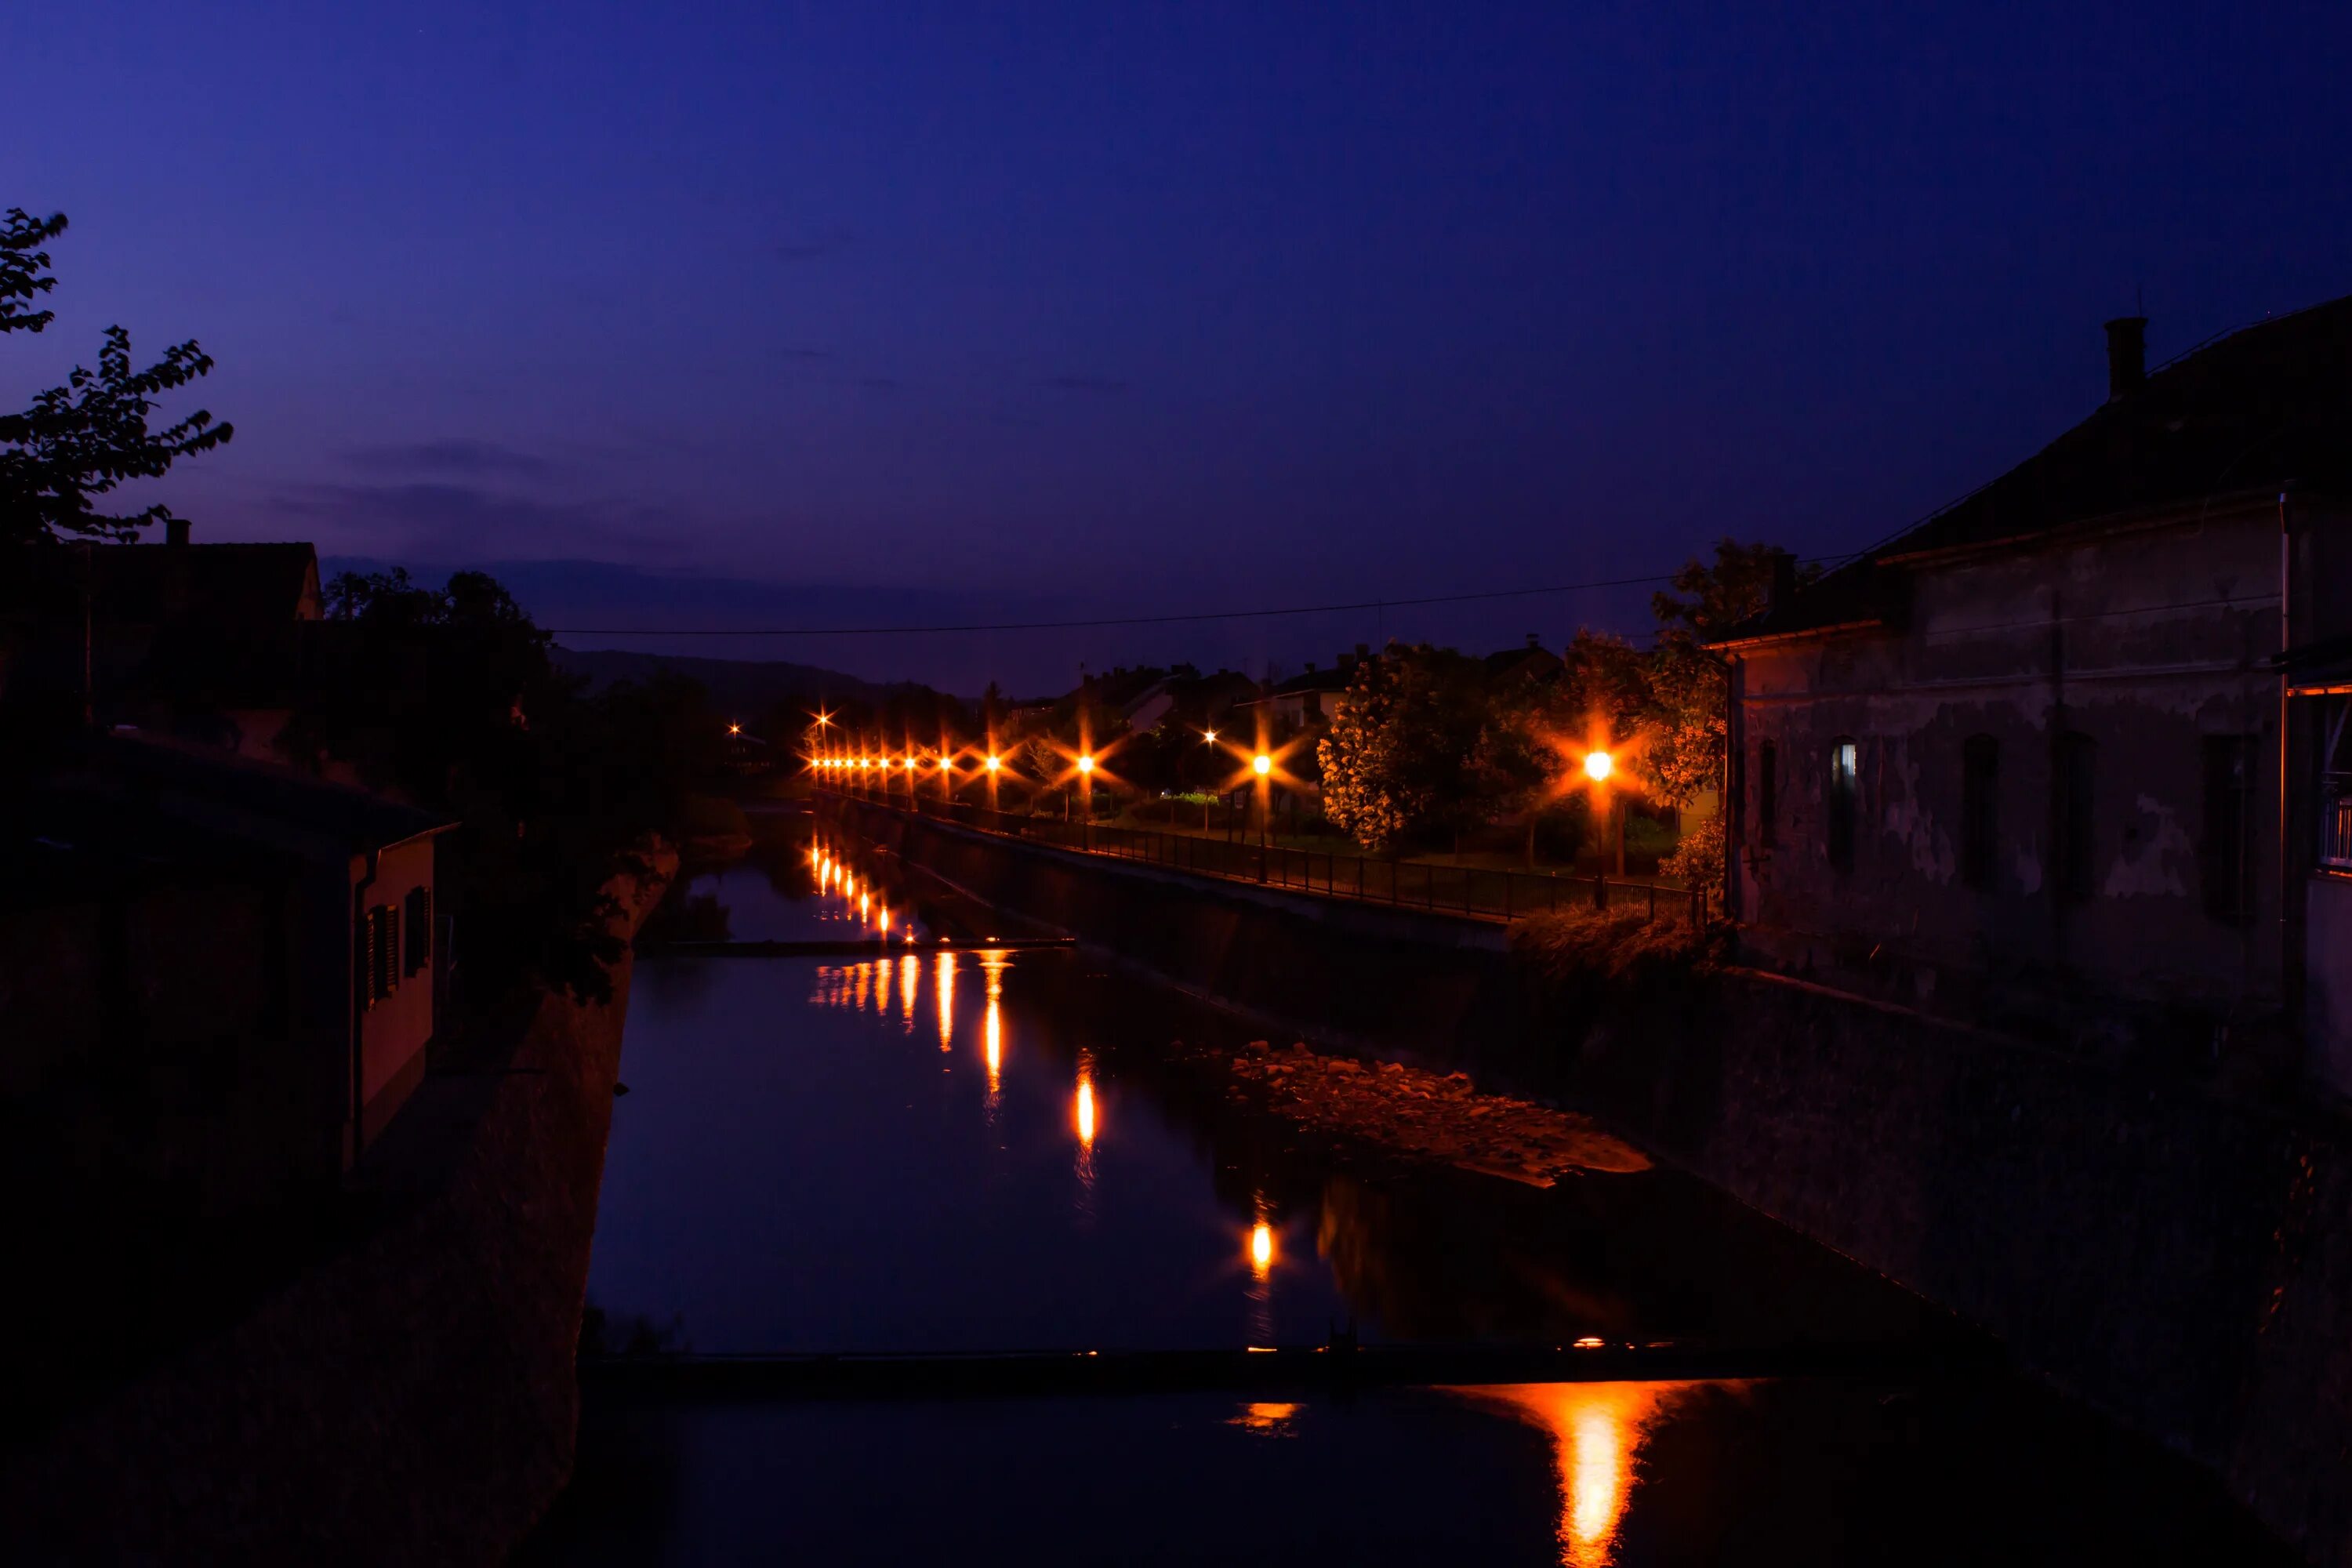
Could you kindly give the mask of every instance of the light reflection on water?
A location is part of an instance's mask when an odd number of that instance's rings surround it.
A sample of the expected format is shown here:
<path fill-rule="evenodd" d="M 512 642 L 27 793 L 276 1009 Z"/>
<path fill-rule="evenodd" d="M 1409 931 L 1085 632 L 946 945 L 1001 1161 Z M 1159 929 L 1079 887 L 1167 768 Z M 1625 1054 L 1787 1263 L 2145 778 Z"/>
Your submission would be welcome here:
<path fill-rule="evenodd" d="M 1068 954 L 971 950 L 980 985 L 958 951 L 747 962 L 675 955 L 641 963 L 625 1048 L 634 1093 L 616 1110 L 592 1268 L 591 1298 L 617 1315 L 682 1321 L 689 1349 L 711 1352 L 1239 1346 L 1320 1341 L 1328 1323 L 1361 1319 L 1366 1339 L 1612 1341 L 1734 1325 L 1758 1337 L 1850 1332 L 1877 1310 L 1838 1306 L 1849 1284 L 1807 1288 L 1820 1258 L 1792 1255 L 1736 1207 L 1719 1230 L 1664 1176 L 1598 1180 L 1548 1194 L 1339 1161 L 1160 1059 L 1169 1038 L 1222 1039 L 1148 990 L 1090 978 Z M 2076 1464 L 2092 1441 L 2002 1404 L 1883 1405 L 1875 1391 L 1801 1380 L 1768 1384 L 1549 1384 L 1283 1401 L 1200 1395 L 692 1408 L 662 1415 L 678 1442 L 665 1471 L 634 1458 L 622 1480 L 670 1474 L 685 1484 L 632 1516 L 597 1516 L 550 1562 L 737 1561 L 789 1536 L 811 1561 L 875 1560 L 1200 1561 L 1223 1553 L 1269 1561 L 1555 1561 L 1574 1568 L 1675 1562 L 1994 1560 L 1998 1552 L 1885 1552 L 1886 1521 L 1932 1516 L 1992 1545 L 2050 1544 L 2039 1561 L 2116 1559 L 2106 1548 L 2217 1539 L 2164 1523 L 2170 1490 L 2125 1465 Z M 920 918 L 906 894 L 828 858 L 793 857 L 784 876 L 709 878 L 751 938 L 861 934 L 850 888 L 895 908 L 897 931 Z M 584 1498 L 610 1495 L 594 1437 L 646 1432 L 645 1412 L 599 1412 L 593 1390 L 583 1432 Z M 1168 1476 L 1223 1505 L 1168 1515 Z M 1065 1510 L 1060 1543 L 1038 1542 L 1039 1510 Z M 909 1477 L 921 1477 L 930 1507 L 904 1509 Z M 2073 1534 L 2041 1535 L 2051 1514 L 2075 1519 Z"/>
<path fill-rule="evenodd" d="M 1682 1396 L 1706 1384 L 1685 1383 L 1603 1383 L 1494 1385 L 1450 1390 L 1472 1401 L 1501 1409 L 1552 1436 L 1559 1493 L 1558 1537 L 1563 1568 L 1604 1568 L 1615 1562 L 1619 1532 L 1638 1479 L 1639 1456 L 1649 1427 Z M 1734 1383 L 1711 1386 L 1738 1391 L 1747 1385 Z"/>

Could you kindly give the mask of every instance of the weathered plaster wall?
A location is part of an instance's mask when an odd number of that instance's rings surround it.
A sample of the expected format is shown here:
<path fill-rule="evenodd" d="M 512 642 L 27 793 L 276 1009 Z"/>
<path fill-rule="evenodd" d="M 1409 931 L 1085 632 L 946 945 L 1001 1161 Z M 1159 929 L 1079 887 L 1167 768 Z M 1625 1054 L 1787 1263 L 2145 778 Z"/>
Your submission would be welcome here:
<path fill-rule="evenodd" d="M 0 1458 L 0 1510 L 13 1563 L 493 1563 L 503 1560 L 568 1479 L 577 1423 L 576 1345 L 631 972 L 625 955 L 606 1006 L 543 999 L 509 1050 L 467 1072 L 429 1077 L 363 1167 L 354 1203 L 376 1213 L 328 1256 L 275 1290 L 232 1327 L 112 1392 L 38 1442 Z M 628 892 L 630 930 L 650 907 L 658 886 Z"/>
<path fill-rule="evenodd" d="M 2276 517 L 2248 513 L 2032 552 L 1916 569 L 1896 629 L 1756 649 L 1744 655 L 1741 910 L 1763 952 L 1831 971 L 1870 959 L 1904 969 L 1916 1000 L 2011 980 L 2074 983 L 2157 1003 L 2195 1003 L 2218 1013 L 2278 1003 L 2280 984 L 2276 929 L 2259 913 L 2276 910 L 2276 677 L 2260 664 L 2278 649 Z M 2208 914 L 2202 848 L 2206 799 L 2203 736 L 2246 737 L 2242 904 L 2256 913 L 2234 922 Z M 2053 784 L 2057 737 L 2085 734 L 2095 744 L 2090 897 L 2077 903 L 2061 896 Z M 1993 877 L 1979 889 L 1962 876 L 1963 746 L 1975 734 L 1998 742 Z M 1842 736 L 1857 742 L 1860 788 L 1853 869 L 1832 867 L 1827 829 L 1830 747 Z M 1778 808 L 1771 847 L 1762 845 L 1759 742 L 1777 746 Z"/>
<path fill-rule="evenodd" d="M 2305 890 L 2309 965 L 2306 979 L 2306 1034 L 2322 1079 L 2343 1092 L 2352 1092 L 2352 876 L 2315 874 L 2308 879 Z"/>

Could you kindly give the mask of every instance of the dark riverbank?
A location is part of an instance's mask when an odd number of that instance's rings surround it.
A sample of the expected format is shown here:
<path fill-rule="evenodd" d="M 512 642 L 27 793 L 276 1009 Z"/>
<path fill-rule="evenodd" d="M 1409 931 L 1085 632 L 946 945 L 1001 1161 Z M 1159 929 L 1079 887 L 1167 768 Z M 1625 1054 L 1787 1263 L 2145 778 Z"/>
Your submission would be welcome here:
<path fill-rule="evenodd" d="M 0 1488 L 13 1561 L 493 1563 L 503 1558 L 562 1487 L 571 1469 L 578 1417 L 575 1348 L 633 963 L 625 953 L 614 969 L 612 1001 L 593 1007 L 550 995 L 436 1067 L 368 1160 L 331 1248 L 236 1319 L 118 1386 L 13 1456 Z M 623 887 L 625 929 L 635 931 L 675 865 L 667 858 L 653 883 Z"/>
<path fill-rule="evenodd" d="M 845 824 L 980 899 L 1111 949 L 1123 961 L 1318 1039 L 1437 1058 L 1560 1098 L 1773 1216 L 1984 1325 L 2029 1369 L 2126 1426 L 2196 1459 L 2312 1562 L 2352 1562 L 2352 1511 L 2339 1476 L 2352 1429 L 2352 1162 L 2333 1124 L 2294 1122 L 2207 1091 L 1734 968 L 1679 985 L 1559 992 L 1516 965 L 1492 930 L 1193 880 L 1147 868 L 989 840 L 885 810 L 845 802 Z"/>

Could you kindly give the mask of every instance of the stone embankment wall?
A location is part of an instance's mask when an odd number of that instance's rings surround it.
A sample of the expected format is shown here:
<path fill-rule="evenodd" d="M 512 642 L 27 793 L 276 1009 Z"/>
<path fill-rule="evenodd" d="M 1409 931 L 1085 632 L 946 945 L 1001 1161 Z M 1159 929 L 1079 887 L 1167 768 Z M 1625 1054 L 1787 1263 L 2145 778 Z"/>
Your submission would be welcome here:
<path fill-rule="evenodd" d="M 2334 1118 L 2227 1099 L 2210 1086 L 2147 1075 L 1754 971 L 1730 970 L 1675 988 L 1562 995 L 1532 983 L 1490 931 L 1224 885 L 981 837 L 851 805 L 844 823 L 1000 908 L 1065 928 L 1162 977 L 1318 1037 L 1455 1062 L 1558 1096 L 1774 1217 L 1981 1323 L 2052 1384 L 2208 1466 L 2247 1507 L 2315 1562 L 2352 1563 L 2352 1141 Z"/>
<path fill-rule="evenodd" d="M 522 1537 L 569 1478 L 578 1422 L 576 1350 L 632 966 L 625 954 L 614 972 L 611 1002 L 587 1007 L 556 995 L 541 999 L 505 1049 L 469 1068 L 429 1075 L 373 1151 L 352 1202 L 375 1216 L 229 1328 L 116 1390 L 13 1460 L 0 1479 L 0 1512 L 11 1562 L 496 1563 Z M 650 885 L 623 884 L 629 931 L 648 913 L 670 867 Z"/>
<path fill-rule="evenodd" d="M 1476 1036 L 1507 1037 L 1512 1018 L 1506 933 L 1500 925 L 1401 908 L 1328 900 L 1243 883 L 1203 879 L 1153 866 L 1003 841 L 891 810 L 836 800 L 823 806 L 854 836 L 894 853 L 982 902 L 1094 945 L 1162 981 L 1252 1013 L 1272 1028 L 1373 1047 L 1458 1059 L 1475 1048 Z M 1411 987 L 1392 984 L 1402 964 L 1415 977 Z"/>

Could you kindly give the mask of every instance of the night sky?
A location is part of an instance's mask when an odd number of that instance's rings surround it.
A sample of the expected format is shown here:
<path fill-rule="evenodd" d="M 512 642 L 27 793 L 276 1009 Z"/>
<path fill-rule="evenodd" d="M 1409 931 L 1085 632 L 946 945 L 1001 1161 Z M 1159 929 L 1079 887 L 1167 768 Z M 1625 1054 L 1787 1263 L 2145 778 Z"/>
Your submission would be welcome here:
<path fill-rule="evenodd" d="M 2145 300 L 2154 361 L 2229 328 L 2352 290 L 2352 132 L 2342 90 L 2352 5 L 1864 6 L 1185 6 L 121 5 L 85 2 L 1 9 L 0 204 L 68 212 L 53 330 L 0 354 L 0 395 L 56 382 L 119 319 L 146 351 L 193 334 L 221 362 L 202 396 L 238 436 L 165 486 L 204 539 L 310 538 L 330 559 L 499 566 L 546 624 L 728 627 L 1051 618 L 1408 597 L 1661 572 L 1726 531 L 1826 555 L 1870 543 L 2029 454 L 2104 397 L 2101 321 Z M 1644 591 L 1621 590 L 1265 622 L 964 637 L 564 640 L 826 663 L 868 676 L 1058 689 L 1085 661 L 1297 666 L 1389 635 L 1485 646 L 1647 626 Z"/>

